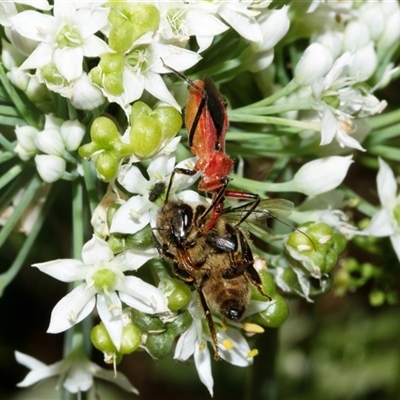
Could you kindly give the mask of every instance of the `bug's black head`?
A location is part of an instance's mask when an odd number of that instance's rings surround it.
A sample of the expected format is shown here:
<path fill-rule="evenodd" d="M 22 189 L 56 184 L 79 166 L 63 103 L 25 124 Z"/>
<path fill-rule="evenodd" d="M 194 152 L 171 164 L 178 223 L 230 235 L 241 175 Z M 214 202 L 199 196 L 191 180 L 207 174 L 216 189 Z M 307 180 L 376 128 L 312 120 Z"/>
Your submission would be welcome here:
<path fill-rule="evenodd" d="M 235 299 L 230 299 L 226 301 L 221 305 L 221 313 L 227 318 L 235 322 L 238 322 L 241 318 L 242 317 L 246 307 L 238 303 Z"/>

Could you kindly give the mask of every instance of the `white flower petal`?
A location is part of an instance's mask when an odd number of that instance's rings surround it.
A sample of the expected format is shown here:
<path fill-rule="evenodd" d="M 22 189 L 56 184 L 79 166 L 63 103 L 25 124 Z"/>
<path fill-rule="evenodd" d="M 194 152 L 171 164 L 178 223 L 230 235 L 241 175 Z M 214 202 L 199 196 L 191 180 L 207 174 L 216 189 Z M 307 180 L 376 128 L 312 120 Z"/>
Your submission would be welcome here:
<path fill-rule="evenodd" d="M 386 209 L 382 209 L 374 215 L 371 221 L 369 226 L 364 230 L 361 233 L 369 235 L 375 237 L 384 237 L 392 235 L 396 232 L 395 231 L 392 225 L 392 217 Z"/>
<path fill-rule="evenodd" d="M 65 282 L 72 282 L 76 280 L 84 279 L 87 273 L 87 269 L 82 261 L 73 259 L 60 259 L 47 262 L 34 264 L 31 266 L 38 268 L 42 272 L 47 274 L 58 280 Z"/>
<path fill-rule="evenodd" d="M 396 231 L 396 233 L 390 236 L 390 239 L 393 247 L 396 253 L 398 259 L 400 260 L 400 233 L 397 233 Z"/>
<path fill-rule="evenodd" d="M 100 317 L 106 328 L 109 335 L 117 349 L 119 351 L 122 341 L 123 324 L 122 317 L 122 305 L 120 300 L 117 294 L 113 291 L 108 298 L 106 295 L 100 294 L 97 295 L 97 309 Z"/>
<path fill-rule="evenodd" d="M 122 301 L 128 305 L 142 312 L 150 314 L 168 312 L 169 310 L 167 306 L 167 298 L 160 290 L 136 277 L 130 276 L 126 276 L 123 282 L 118 280 L 115 287 L 119 291 L 119 295 Z"/>
<path fill-rule="evenodd" d="M 132 197 L 116 211 L 115 215 L 114 215 L 110 229 L 111 232 L 115 232 L 129 234 L 133 234 L 144 228 L 148 224 L 150 219 L 148 209 L 143 210 L 144 206 L 146 208 L 148 207 L 147 202 L 142 196 L 137 195 Z"/>
<path fill-rule="evenodd" d="M 214 383 L 211 370 L 211 357 L 210 352 L 207 345 L 200 351 L 199 346 L 197 343 L 194 354 L 194 359 L 198 374 L 201 381 L 207 388 L 211 396 L 213 396 L 213 385 Z"/>
<path fill-rule="evenodd" d="M 88 360 L 84 363 L 80 362 L 71 363 L 71 367 L 66 375 L 63 383 L 63 387 L 71 393 L 85 392 L 91 388 L 93 384 L 93 376 L 91 368 L 91 364 Z"/>
<path fill-rule="evenodd" d="M 56 375 L 60 374 L 60 370 L 62 366 L 62 360 L 56 363 L 49 366 L 45 365 L 41 367 L 35 369 L 29 372 L 22 382 L 20 382 L 16 385 L 19 387 L 26 387 L 34 384 L 40 381 Z"/>
<path fill-rule="evenodd" d="M 159 74 L 155 74 L 151 72 L 147 72 L 144 79 L 144 87 L 146 91 L 147 91 L 159 100 L 163 101 L 177 109 L 179 111 L 181 106 L 177 103 L 175 99 L 169 91 L 163 80 Z"/>
<path fill-rule="evenodd" d="M 86 283 L 84 283 L 75 288 L 58 302 L 52 311 L 50 324 L 47 333 L 58 333 L 67 330 L 84 319 L 94 308 L 96 301 L 95 297 L 96 291 L 95 287 L 87 288 Z"/>
<path fill-rule="evenodd" d="M 390 208 L 394 206 L 394 202 L 396 198 L 397 189 L 397 185 L 395 177 L 392 170 L 388 165 L 383 159 L 379 158 L 379 170 L 377 176 L 377 185 L 379 198 L 381 203 L 383 207 L 390 207 Z"/>
<path fill-rule="evenodd" d="M 55 64 L 58 70 L 66 79 L 69 82 L 80 77 L 83 71 L 83 51 L 81 47 L 65 47 L 63 48 L 59 48 L 55 50 L 53 58 Z"/>
<path fill-rule="evenodd" d="M 62 158 L 58 156 L 54 155 L 35 155 L 35 162 L 37 170 L 42 180 L 48 183 L 52 183 L 63 177 L 66 167 L 66 161 Z"/>
<path fill-rule="evenodd" d="M 119 269 L 122 271 L 128 271 L 126 270 L 134 271 L 138 269 L 149 260 L 158 256 L 158 251 L 153 247 L 142 251 L 132 250 L 128 250 L 124 252 L 117 255 L 115 259 L 111 262 L 112 264 L 119 263 Z"/>
<path fill-rule="evenodd" d="M 148 181 L 144 177 L 142 173 L 139 168 L 134 165 L 123 165 L 120 169 L 118 176 L 118 182 L 128 191 L 133 194 L 137 194 L 146 195 L 147 193 Z"/>
<path fill-rule="evenodd" d="M 46 14 L 40 13 L 36 11 L 31 10 L 27 10 L 20 13 L 10 18 L 14 28 L 19 34 L 30 39 L 35 40 L 40 42 L 46 39 L 47 36 L 55 32 L 59 28 L 58 23 L 54 17 Z"/>
<path fill-rule="evenodd" d="M 321 137 L 320 146 L 325 145 L 331 143 L 335 136 L 338 130 L 338 123 L 332 112 L 329 107 L 325 105 L 324 108 L 321 120 Z"/>
<path fill-rule="evenodd" d="M 182 334 L 180 336 L 175 349 L 174 356 L 174 360 L 185 361 L 194 353 L 197 340 L 196 330 L 194 326 L 194 321 L 189 329 Z"/>
<path fill-rule="evenodd" d="M 219 346 L 220 348 L 220 356 L 226 361 L 234 365 L 244 367 L 253 363 L 253 359 L 246 356 L 250 353 L 250 348 L 247 342 L 241 333 L 236 329 L 231 328 L 227 327 L 229 328 L 224 332 L 218 332 L 218 342 L 222 343 L 223 340 L 227 340 L 232 343 L 233 347 L 229 350 L 225 348 L 223 344 Z"/>
<path fill-rule="evenodd" d="M 84 264 L 87 265 L 106 264 L 115 257 L 108 244 L 108 243 L 94 235 L 93 235 L 91 240 L 90 240 L 83 246 L 82 251 L 82 259 Z"/>
<path fill-rule="evenodd" d="M 35 369 L 46 366 L 44 363 L 26 354 L 16 351 L 15 352 L 15 357 L 18 363 L 32 370 Z"/>
<path fill-rule="evenodd" d="M 295 175 L 293 180 L 299 192 L 309 195 L 317 195 L 332 190 L 342 183 L 352 162 L 352 156 L 340 157 L 342 156 L 331 156 L 333 157 L 320 158 L 303 165 Z"/>

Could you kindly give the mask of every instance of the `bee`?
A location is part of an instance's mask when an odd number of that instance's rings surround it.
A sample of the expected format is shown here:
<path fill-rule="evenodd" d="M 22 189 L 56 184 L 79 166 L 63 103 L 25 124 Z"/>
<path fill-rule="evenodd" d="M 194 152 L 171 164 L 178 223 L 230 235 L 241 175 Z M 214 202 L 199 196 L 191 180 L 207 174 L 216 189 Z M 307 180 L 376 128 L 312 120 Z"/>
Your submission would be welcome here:
<path fill-rule="evenodd" d="M 273 206 L 289 212 L 293 204 L 287 200 L 279 199 L 280 201 L 271 199 L 263 200 L 255 210 L 252 204 L 234 208 L 226 207 L 217 218 L 213 226 L 210 230 L 208 223 L 213 216 L 212 210 L 215 204 L 208 205 L 202 204 L 191 205 L 181 201 L 175 201 L 167 199 L 157 217 L 157 221 L 153 233 L 154 240 L 161 257 L 172 264 L 176 275 L 184 281 L 192 284 L 199 295 L 200 303 L 204 312 L 215 351 L 214 359 L 219 360 L 219 356 L 216 330 L 212 315 L 212 311 L 216 312 L 231 321 L 238 322 L 243 315 L 250 299 L 250 286 L 254 285 L 262 295 L 269 299 L 269 295 L 263 292 L 261 279 L 254 266 L 254 258 L 247 232 L 239 225 L 243 222 L 243 214 L 249 222 L 260 223 L 265 223 L 265 218 L 274 216 L 266 207 Z M 251 211 L 249 215 L 249 206 Z"/>

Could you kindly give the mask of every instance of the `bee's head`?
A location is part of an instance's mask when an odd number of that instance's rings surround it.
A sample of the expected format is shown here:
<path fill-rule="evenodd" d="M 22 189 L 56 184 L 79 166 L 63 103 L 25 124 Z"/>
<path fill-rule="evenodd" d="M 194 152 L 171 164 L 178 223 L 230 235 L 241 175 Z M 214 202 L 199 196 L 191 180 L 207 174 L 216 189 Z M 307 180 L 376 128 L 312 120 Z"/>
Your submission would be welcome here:
<path fill-rule="evenodd" d="M 236 301 L 236 299 L 230 299 L 223 302 L 220 308 L 221 314 L 230 320 L 231 320 L 235 322 L 238 322 L 241 318 L 246 308 L 246 307 Z"/>

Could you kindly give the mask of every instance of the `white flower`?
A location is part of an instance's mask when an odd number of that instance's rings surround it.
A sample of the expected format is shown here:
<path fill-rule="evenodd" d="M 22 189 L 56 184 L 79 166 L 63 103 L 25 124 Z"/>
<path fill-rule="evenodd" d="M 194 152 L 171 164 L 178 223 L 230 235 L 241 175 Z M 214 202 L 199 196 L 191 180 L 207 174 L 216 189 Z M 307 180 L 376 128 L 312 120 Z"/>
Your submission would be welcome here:
<path fill-rule="evenodd" d="M 333 156 L 314 160 L 302 166 L 295 175 L 293 180 L 298 190 L 302 193 L 309 195 L 317 195 L 332 190 L 342 183 L 347 173 L 349 166 L 353 163 L 352 156 L 340 157 L 342 156 Z"/>
<path fill-rule="evenodd" d="M 246 39 L 253 42 L 260 43 L 263 39 L 261 29 L 255 17 L 259 14 L 259 11 L 250 10 L 245 6 L 250 2 L 238 0 L 232 0 L 228 1 L 222 0 L 213 1 L 213 4 L 219 5 L 218 13 L 222 19 L 223 19 L 235 30 Z"/>
<path fill-rule="evenodd" d="M 182 47 L 187 43 L 191 36 L 195 36 L 199 47 L 199 53 L 207 49 L 211 44 L 215 36 L 225 32 L 229 27 L 214 15 L 216 11 L 216 6 L 208 2 L 203 2 L 187 3 L 175 1 L 164 1 L 156 4 L 160 11 L 161 19 L 159 30 L 160 35 L 168 42 L 173 41 Z"/>
<path fill-rule="evenodd" d="M 98 87 L 93 84 L 87 74 L 83 71 L 82 75 L 71 83 L 71 87 L 69 93 L 68 97 L 75 108 L 81 110 L 92 110 L 98 107 L 104 103 L 105 99 L 102 93 Z"/>
<path fill-rule="evenodd" d="M 93 309 L 97 302 L 97 310 L 117 350 L 121 346 L 123 322 L 122 317 L 122 301 L 128 305 L 143 312 L 150 314 L 168 312 L 166 297 L 155 287 L 134 276 L 125 276 L 124 272 L 130 270 L 136 270 L 157 253 L 155 249 L 141 252 L 128 251 L 120 254 L 115 257 L 105 241 L 94 236 L 91 240 L 84 245 L 82 251 L 82 261 L 73 259 L 63 259 L 32 265 L 43 272 L 64 282 L 72 282 L 84 279 L 85 282 L 76 287 L 62 299 L 53 309 L 48 333 L 58 333 L 66 330 L 83 320 Z"/>
<path fill-rule="evenodd" d="M 304 52 L 295 69 L 295 75 L 294 80 L 300 85 L 306 86 L 311 85 L 319 78 L 323 76 L 331 69 L 333 62 L 333 58 L 329 48 L 319 43 L 312 43 Z"/>
<path fill-rule="evenodd" d="M 120 372 L 116 376 L 113 370 L 105 370 L 89 360 L 81 348 L 77 348 L 72 350 L 70 354 L 64 359 L 53 364 L 47 365 L 32 357 L 16 351 L 15 355 L 17 362 L 25 366 L 31 370 L 23 380 L 16 386 L 23 387 L 30 386 L 38 382 L 54 376 L 60 377 L 56 387 L 58 391 L 61 385 L 71 393 L 79 393 L 88 391 L 93 385 L 93 378 L 97 378 L 105 380 L 115 384 L 127 391 L 132 393 L 139 394 L 137 390 L 132 386 L 124 374 Z"/>
<path fill-rule="evenodd" d="M 193 318 L 192 325 L 180 337 L 177 343 L 174 355 L 175 360 L 185 361 L 193 354 L 195 363 L 201 382 L 206 386 L 209 391 L 211 396 L 213 396 L 213 379 L 211 371 L 211 357 L 207 342 L 212 342 L 210 336 L 203 331 L 204 313 L 199 307 L 198 294 L 194 292 L 188 308 Z M 239 331 L 235 328 L 227 327 L 226 330 L 217 330 L 217 339 L 221 358 L 234 365 L 242 367 L 251 365 L 253 361 L 248 343 Z M 214 316 L 214 321 L 219 322 Z"/>
<path fill-rule="evenodd" d="M 161 43 L 158 36 L 149 32 L 134 42 L 132 48 L 125 56 L 125 66 L 122 74 L 124 91 L 121 95 L 115 96 L 107 92 L 104 88 L 100 88 L 107 99 L 111 102 L 115 102 L 121 106 L 129 116 L 131 108 L 130 103 L 140 98 L 145 90 L 156 98 L 180 110 L 180 107 L 168 89 L 160 74 L 172 72 L 163 66 L 161 59 L 169 66 L 179 71 L 183 71 L 195 65 L 201 58 L 200 54 L 175 46 Z"/>
<path fill-rule="evenodd" d="M 377 185 L 379 198 L 382 206 L 381 210 L 377 212 L 372 219 L 370 225 L 361 233 L 376 237 L 384 237 L 389 236 L 398 258 L 400 261 L 400 196 L 398 193 L 398 186 L 393 172 L 387 164 L 386 162 L 379 158 L 379 166 L 380 166 L 377 177 Z"/>
<path fill-rule="evenodd" d="M 60 128 L 60 134 L 65 146 L 68 151 L 74 151 L 78 149 L 85 134 L 85 126 L 76 120 L 68 120 L 63 122 Z"/>
<path fill-rule="evenodd" d="M 290 21 L 288 15 L 289 6 L 283 6 L 281 9 L 264 12 L 258 19 L 263 38 L 262 42 L 254 45 L 258 52 L 256 56 L 251 58 L 249 64 L 249 70 L 252 72 L 256 72 L 261 71 L 268 67 L 272 63 L 274 55 L 274 47 L 286 34 L 290 26 Z"/>
<path fill-rule="evenodd" d="M 163 200 L 170 181 L 170 177 L 174 169 L 175 159 L 175 155 L 171 153 L 170 155 L 161 154 L 154 158 L 147 170 L 149 179 L 145 178 L 139 168 L 134 165 L 122 167 L 118 180 L 129 192 L 137 195 L 133 196 L 116 211 L 112 223 L 110 231 L 115 232 L 129 234 L 134 234 L 143 228 L 148 224 L 155 225 L 156 214 L 160 208 L 158 202 L 150 200 L 149 196 L 154 187 L 158 182 L 165 186 L 165 190 L 161 197 Z M 193 184 L 200 174 L 191 176 L 183 174 L 175 174 L 170 193 L 171 195 Z M 195 158 L 182 161 L 177 167 L 190 169 L 195 164 Z M 191 191 L 186 191 L 179 194 L 179 198 L 184 198 Z"/>
<path fill-rule="evenodd" d="M 32 157 L 37 154 L 38 150 L 35 144 L 35 140 L 36 136 L 39 131 L 35 128 L 30 126 L 20 126 L 22 127 L 17 126 L 15 129 L 15 133 L 17 138 L 17 144 L 15 148 L 15 151 L 22 160 L 26 161 Z"/>
<path fill-rule="evenodd" d="M 79 77 L 83 70 L 83 57 L 96 57 L 107 51 L 108 45 L 94 34 L 107 25 L 109 9 L 105 8 L 98 8 L 94 9 L 84 8 L 77 9 L 74 2 L 56 0 L 53 8 L 54 16 L 40 13 L 32 10 L 24 11 L 10 18 L 14 28 L 18 33 L 27 38 L 36 40 L 40 44 L 22 65 L 20 69 L 33 69 L 40 68 L 50 63 L 54 63 L 61 75 L 70 81 Z"/>
<path fill-rule="evenodd" d="M 62 178 L 64 175 L 66 168 L 66 161 L 62 158 L 58 156 L 54 155 L 35 155 L 35 161 L 36 167 L 39 174 L 43 181 L 48 183 L 52 183 Z"/>

